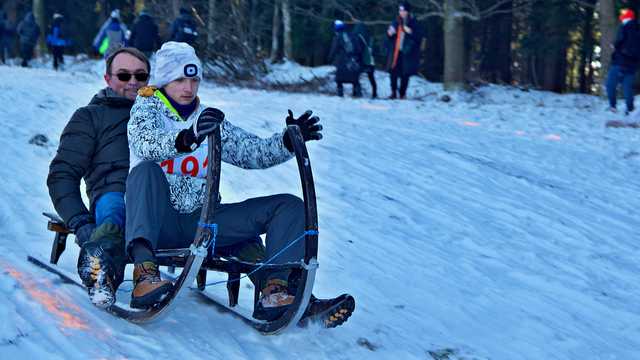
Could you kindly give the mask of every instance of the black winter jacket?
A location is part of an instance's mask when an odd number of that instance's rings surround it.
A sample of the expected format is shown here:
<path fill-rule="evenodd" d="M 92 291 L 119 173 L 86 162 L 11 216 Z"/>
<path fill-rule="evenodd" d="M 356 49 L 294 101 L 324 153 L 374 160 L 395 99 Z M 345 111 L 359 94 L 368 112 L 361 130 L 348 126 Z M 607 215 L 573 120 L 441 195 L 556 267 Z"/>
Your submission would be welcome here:
<path fill-rule="evenodd" d="M 35 46 L 39 37 L 40 33 L 40 28 L 36 22 L 34 16 L 32 12 L 28 12 L 25 16 L 23 20 L 19 24 L 17 30 L 19 36 L 19 40 L 21 45 L 26 45 Z"/>
<path fill-rule="evenodd" d="M 124 192 L 129 168 L 129 152 L 127 134 L 127 126 L 133 101 L 119 96 L 111 88 L 105 88 L 95 95 L 88 105 L 77 110 L 73 115 L 62 133 L 57 153 L 51 163 L 47 180 L 50 196 L 56 210 L 65 222 L 77 215 L 94 213 L 95 200 L 107 192 Z M 82 200 L 80 192 L 80 181 L 84 177 L 87 194 L 90 200 L 91 212 L 89 212 Z"/>
<path fill-rule="evenodd" d="M 133 25 L 129 41 L 132 46 L 144 52 L 152 52 L 159 48 L 160 44 L 160 40 L 158 31 L 158 27 L 155 23 L 152 17 L 146 14 L 141 14 Z"/>
<path fill-rule="evenodd" d="M 402 47 L 399 54 L 402 58 L 403 65 L 402 76 L 410 76 L 418 73 L 420 62 L 420 48 L 423 35 L 419 24 L 413 17 L 409 17 L 407 25 L 413 32 L 410 34 L 406 33 L 403 41 Z M 392 36 L 387 36 L 386 49 L 387 47 L 387 70 L 392 71 L 393 56 L 396 43 L 397 33 Z M 399 20 L 397 19 L 390 24 L 397 30 L 398 28 Z"/>
<path fill-rule="evenodd" d="M 345 82 L 350 83 L 358 81 L 359 75 L 361 71 L 362 42 L 357 39 L 354 35 L 342 30 L 336 32 L 332 41 L 329 57 L 329 61 L 333 63 L 336 67 L 336 82 Z"/>
<path fill-rule="evenodd" d="M 615 40 L 614 47 L 615 49 L 612 55 L 612 64 L 621 66 L 632 69 L 636 68 L 640 62 L 640 25 L 634 20 L 632 20 L 627 23 L 620 26 Z"/>

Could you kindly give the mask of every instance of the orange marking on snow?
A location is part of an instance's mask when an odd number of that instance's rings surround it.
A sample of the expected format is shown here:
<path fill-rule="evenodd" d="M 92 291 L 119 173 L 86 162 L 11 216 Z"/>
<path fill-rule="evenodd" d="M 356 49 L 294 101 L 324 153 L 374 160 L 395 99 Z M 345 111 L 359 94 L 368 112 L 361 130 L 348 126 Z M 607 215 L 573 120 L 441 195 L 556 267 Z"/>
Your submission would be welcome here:
<path fill-rule="evenodd" d="M 22 288 L 24 288 L 31 297 L 45 307 L 47 311 L 61 319 L 61 330 L 69 329 L 84 330 L 88 330 L 89 326 L 86 321 L 72 313 L 82 313 L 81 309 L 71 301 L 54 296 L 54 295 L 39 289 L 41 286 L 52 287 L 51 283 L 43 281 L 37 282 L 15 268 L 4 262 L 0 262 L 5 272 L 17 281 Z"/>
<path fill-rule="evenodd" d="M 464 126 L 477 127 L 481 125 L 480 123 L 472 121 L 464 121 L 463 124 Z"/>
<path fill-rule="evenodd" d="M 364 109 L 372 110 L 385 111 L 386 111 L 390 109 L 390 107 L 382 105 L 366 103 L 364 103 L 360 106 Z"/>
<path fill-rule="evenodd" d="M 562 139 L 559 135 L 553 134 L 548 134 L 550 135 L 546 135 L 544 138 L 551 141 L 561 141 Z"/>

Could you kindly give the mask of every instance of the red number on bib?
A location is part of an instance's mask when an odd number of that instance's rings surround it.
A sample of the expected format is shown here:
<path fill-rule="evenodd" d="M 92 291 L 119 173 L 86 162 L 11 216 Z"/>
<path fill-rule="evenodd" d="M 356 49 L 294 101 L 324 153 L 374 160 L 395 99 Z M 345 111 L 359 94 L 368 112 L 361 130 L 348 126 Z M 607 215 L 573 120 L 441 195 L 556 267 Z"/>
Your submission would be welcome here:
<path fill-rule="evenodd" d="M 169 159 L 161 162 L 160 165 L 162 167 L 167 167 L 166 173 L 169 174 L 173 174 L 174 172 L 174 159 Z"/>
<path fill-rule="evenodd" d="M 192 177 L 196 177 L 199 171 L 198 159 L 193 156 L 188 156 L 182 161 L 181 168 L 182 173 L 186 174 L 190 174 Z M 194 165 L 192 165 L 190 170 L 188 170 L 188 163 L 192 163 Z"/>

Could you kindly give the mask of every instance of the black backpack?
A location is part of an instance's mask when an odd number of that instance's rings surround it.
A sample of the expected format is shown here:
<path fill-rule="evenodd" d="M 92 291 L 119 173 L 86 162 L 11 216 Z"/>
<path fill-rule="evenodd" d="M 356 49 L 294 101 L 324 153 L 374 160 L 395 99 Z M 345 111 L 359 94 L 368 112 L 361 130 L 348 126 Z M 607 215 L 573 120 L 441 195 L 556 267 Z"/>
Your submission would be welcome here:
<path fill-rule="evenodd" d="M 341 35 L 341 40 L 343 43 L 346 55 L 345 68 L 350 72 L 360 72 L 360 60 L 359 62 L 360 54 L 359 47 L 354 43 L 349 35 L 345 31 Z"/>

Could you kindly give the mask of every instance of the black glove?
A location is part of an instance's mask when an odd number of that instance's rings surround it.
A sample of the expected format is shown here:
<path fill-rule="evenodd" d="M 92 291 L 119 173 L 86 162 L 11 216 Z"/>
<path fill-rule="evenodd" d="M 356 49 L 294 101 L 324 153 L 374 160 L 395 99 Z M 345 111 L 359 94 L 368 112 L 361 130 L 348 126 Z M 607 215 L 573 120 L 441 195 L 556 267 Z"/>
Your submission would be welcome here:
<path fill-rule="evenodd" d="M 73 230 L 76 238 L 76 243 L 81 247 L 90 239 L 96 227 L 93 218 L 88 214 L 82 214 L 72 217 L 68 222 L 68 227 Z"/>
<path fill-rule="evenodd" d="M 225 116 L 223 112 L 215 108 L 206 108 L 194 122 L 191 128 L 183 129 L 176 138 L 175 147 L 179 152 L 190 152 L 195 150 L 206 138 L 212 132 L 221 124 Z"/>
<path fill-rule="evenodd" d="M 304 141 L 314 140 L 318 140 L 322 139 L 322 135 L 320 132 L 323 126 L 319 124 L 319 118 L 316 116 L 311 117 L 313 111 L 308 110 L 295 120 L 291 110 L 288 110 L 289 115 L 286 119 L 286 125 L 298 125 L 301 131 Z M 283 137 L 283 142 L 285 146 L 290 152 L 294 151 L 291 140 L 286 132 Z"/>

